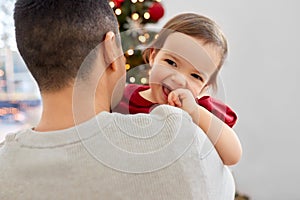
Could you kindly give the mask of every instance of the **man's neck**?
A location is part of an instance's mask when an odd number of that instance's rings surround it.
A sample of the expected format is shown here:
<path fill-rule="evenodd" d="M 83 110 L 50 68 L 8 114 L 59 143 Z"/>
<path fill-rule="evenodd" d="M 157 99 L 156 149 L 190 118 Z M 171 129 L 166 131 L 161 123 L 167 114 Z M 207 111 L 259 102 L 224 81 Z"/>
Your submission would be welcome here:
<path fill-rule="evenodd" d="M 96 99 L 91 100 L 92 97 L 88 98 L 87 96 L 82 96 L 78 101 L 74 100 L 73 92 L 73 88 L 67 88 L 56 92 L 52 92 L 42 93 L 43 109 L 42 115 L 40 121 L 34 129 L 41 132 L 51 131 L 64 129 L 69 128 L 88 120 L 97 114 L 103 111 L 109 111 L 109 107 L 101 105 L 102 100 L 94 100 Z M 98 101 L 97 102 L 96 107 L 94 102 Z"/>

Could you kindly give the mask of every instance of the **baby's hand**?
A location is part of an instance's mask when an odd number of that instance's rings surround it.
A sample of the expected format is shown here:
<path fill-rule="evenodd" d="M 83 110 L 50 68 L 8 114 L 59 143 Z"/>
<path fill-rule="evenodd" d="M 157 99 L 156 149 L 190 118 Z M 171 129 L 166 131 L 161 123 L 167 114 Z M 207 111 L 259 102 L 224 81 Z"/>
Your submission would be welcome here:
<path fill-rule="evenodd" d="M 189 113 L 191 115 L 196 110 L 197 110 L 198 105 L 196 101 L 191 92 L 187 89 L 184 89 L 180 88 L 170 92 L 168 96 L 168 101 L 169 105 L 181 108 L 182 109 Z"/>

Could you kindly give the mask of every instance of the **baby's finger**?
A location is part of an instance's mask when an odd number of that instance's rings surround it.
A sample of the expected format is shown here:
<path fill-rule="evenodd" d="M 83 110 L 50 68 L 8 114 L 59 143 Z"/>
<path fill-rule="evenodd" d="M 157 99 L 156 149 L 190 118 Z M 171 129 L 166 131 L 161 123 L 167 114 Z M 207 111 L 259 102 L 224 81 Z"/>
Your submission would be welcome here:
<path fill-rule="evenodd" d="M 170 98 L 173 103 L 174 104 L 176 105 L 174 106 L 181 107 L 182 105 L 182 104 L 178 95 L 176 92 L 173 91 L 169 94 L 168 99 Z"/>
<path fill-rule="evenodd" d="M 175 104 L 173 100 L 173 95 L 175 94 L 170 93 L 168 96 L 168 104 L 172 106 L 175 106 Z"/>
<path fill-rule="evenodd" d="M 173 100 L 175 103 L 177 107 L 181 107 L 182 105 L 181 101 L 179 97 L 180 96 L 177 96 L 173 98 Z"/>

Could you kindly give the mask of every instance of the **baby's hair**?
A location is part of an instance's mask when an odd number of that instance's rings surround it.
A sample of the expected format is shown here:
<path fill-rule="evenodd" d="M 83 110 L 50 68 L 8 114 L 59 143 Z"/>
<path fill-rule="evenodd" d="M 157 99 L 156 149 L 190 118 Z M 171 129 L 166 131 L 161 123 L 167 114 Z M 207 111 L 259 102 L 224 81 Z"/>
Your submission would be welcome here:
<path fill-rule="evenodd" d="M 157 52 L 162 48 L 167 38 L 171 33 L 178 32 L 185 34 L 200 40 L 206 45 L 213 45 L 219 48 L 220 61 L 218 65 L 217 64 L 217 69 L 212 75 L 209 80 L 207 84 L 212 86 L 213 91 L 217 91 L 217 85 L 216 81 L 217 75 L 222 66 L 227 55 L 228 48 L 226 39 L 223 33 L 217 24 L 212 20 L 207 17 L 193 13 L 186 13 L 175 16 L 171 19 L 163 26 L 162 30 L 158 33 L 158 37 L 150 44 L 148 48 L 144 50 L 143 55 L 145 63 L 149 63 L 149 59 L 152 48 Z"/>

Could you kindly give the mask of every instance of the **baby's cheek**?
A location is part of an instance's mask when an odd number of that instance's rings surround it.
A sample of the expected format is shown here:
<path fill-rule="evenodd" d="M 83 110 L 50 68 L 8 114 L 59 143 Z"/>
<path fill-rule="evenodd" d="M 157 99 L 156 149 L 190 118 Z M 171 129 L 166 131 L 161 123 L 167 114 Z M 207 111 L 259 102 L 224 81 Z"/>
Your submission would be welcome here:
<path fill-rule="evenodd" d="M 159 83 L 167 77 L 171 73 L 169 69 L 168 69 L 164 66 L 158 65 L 160 66 L 154 66 L 151 71 L 150 74 L 150 82 L 155 83 Z"/>
<path fill-rule="evenodd" d="M 202 90 L 203 87 L 197 82 L 196 82 L 193 80 L 189 80 L 189 83 L 187 89 L 191 91 L 194 97 L 195 98 L 196 98 L 201 94 Z"/>
<path fill-rule="evenodd" d="M 189 85 L 187 88 L 192 94 L 194 98 L 198 98 L 197 97 L 200 93 L 201 89 L 196 86 L 192 85 Z"/>

